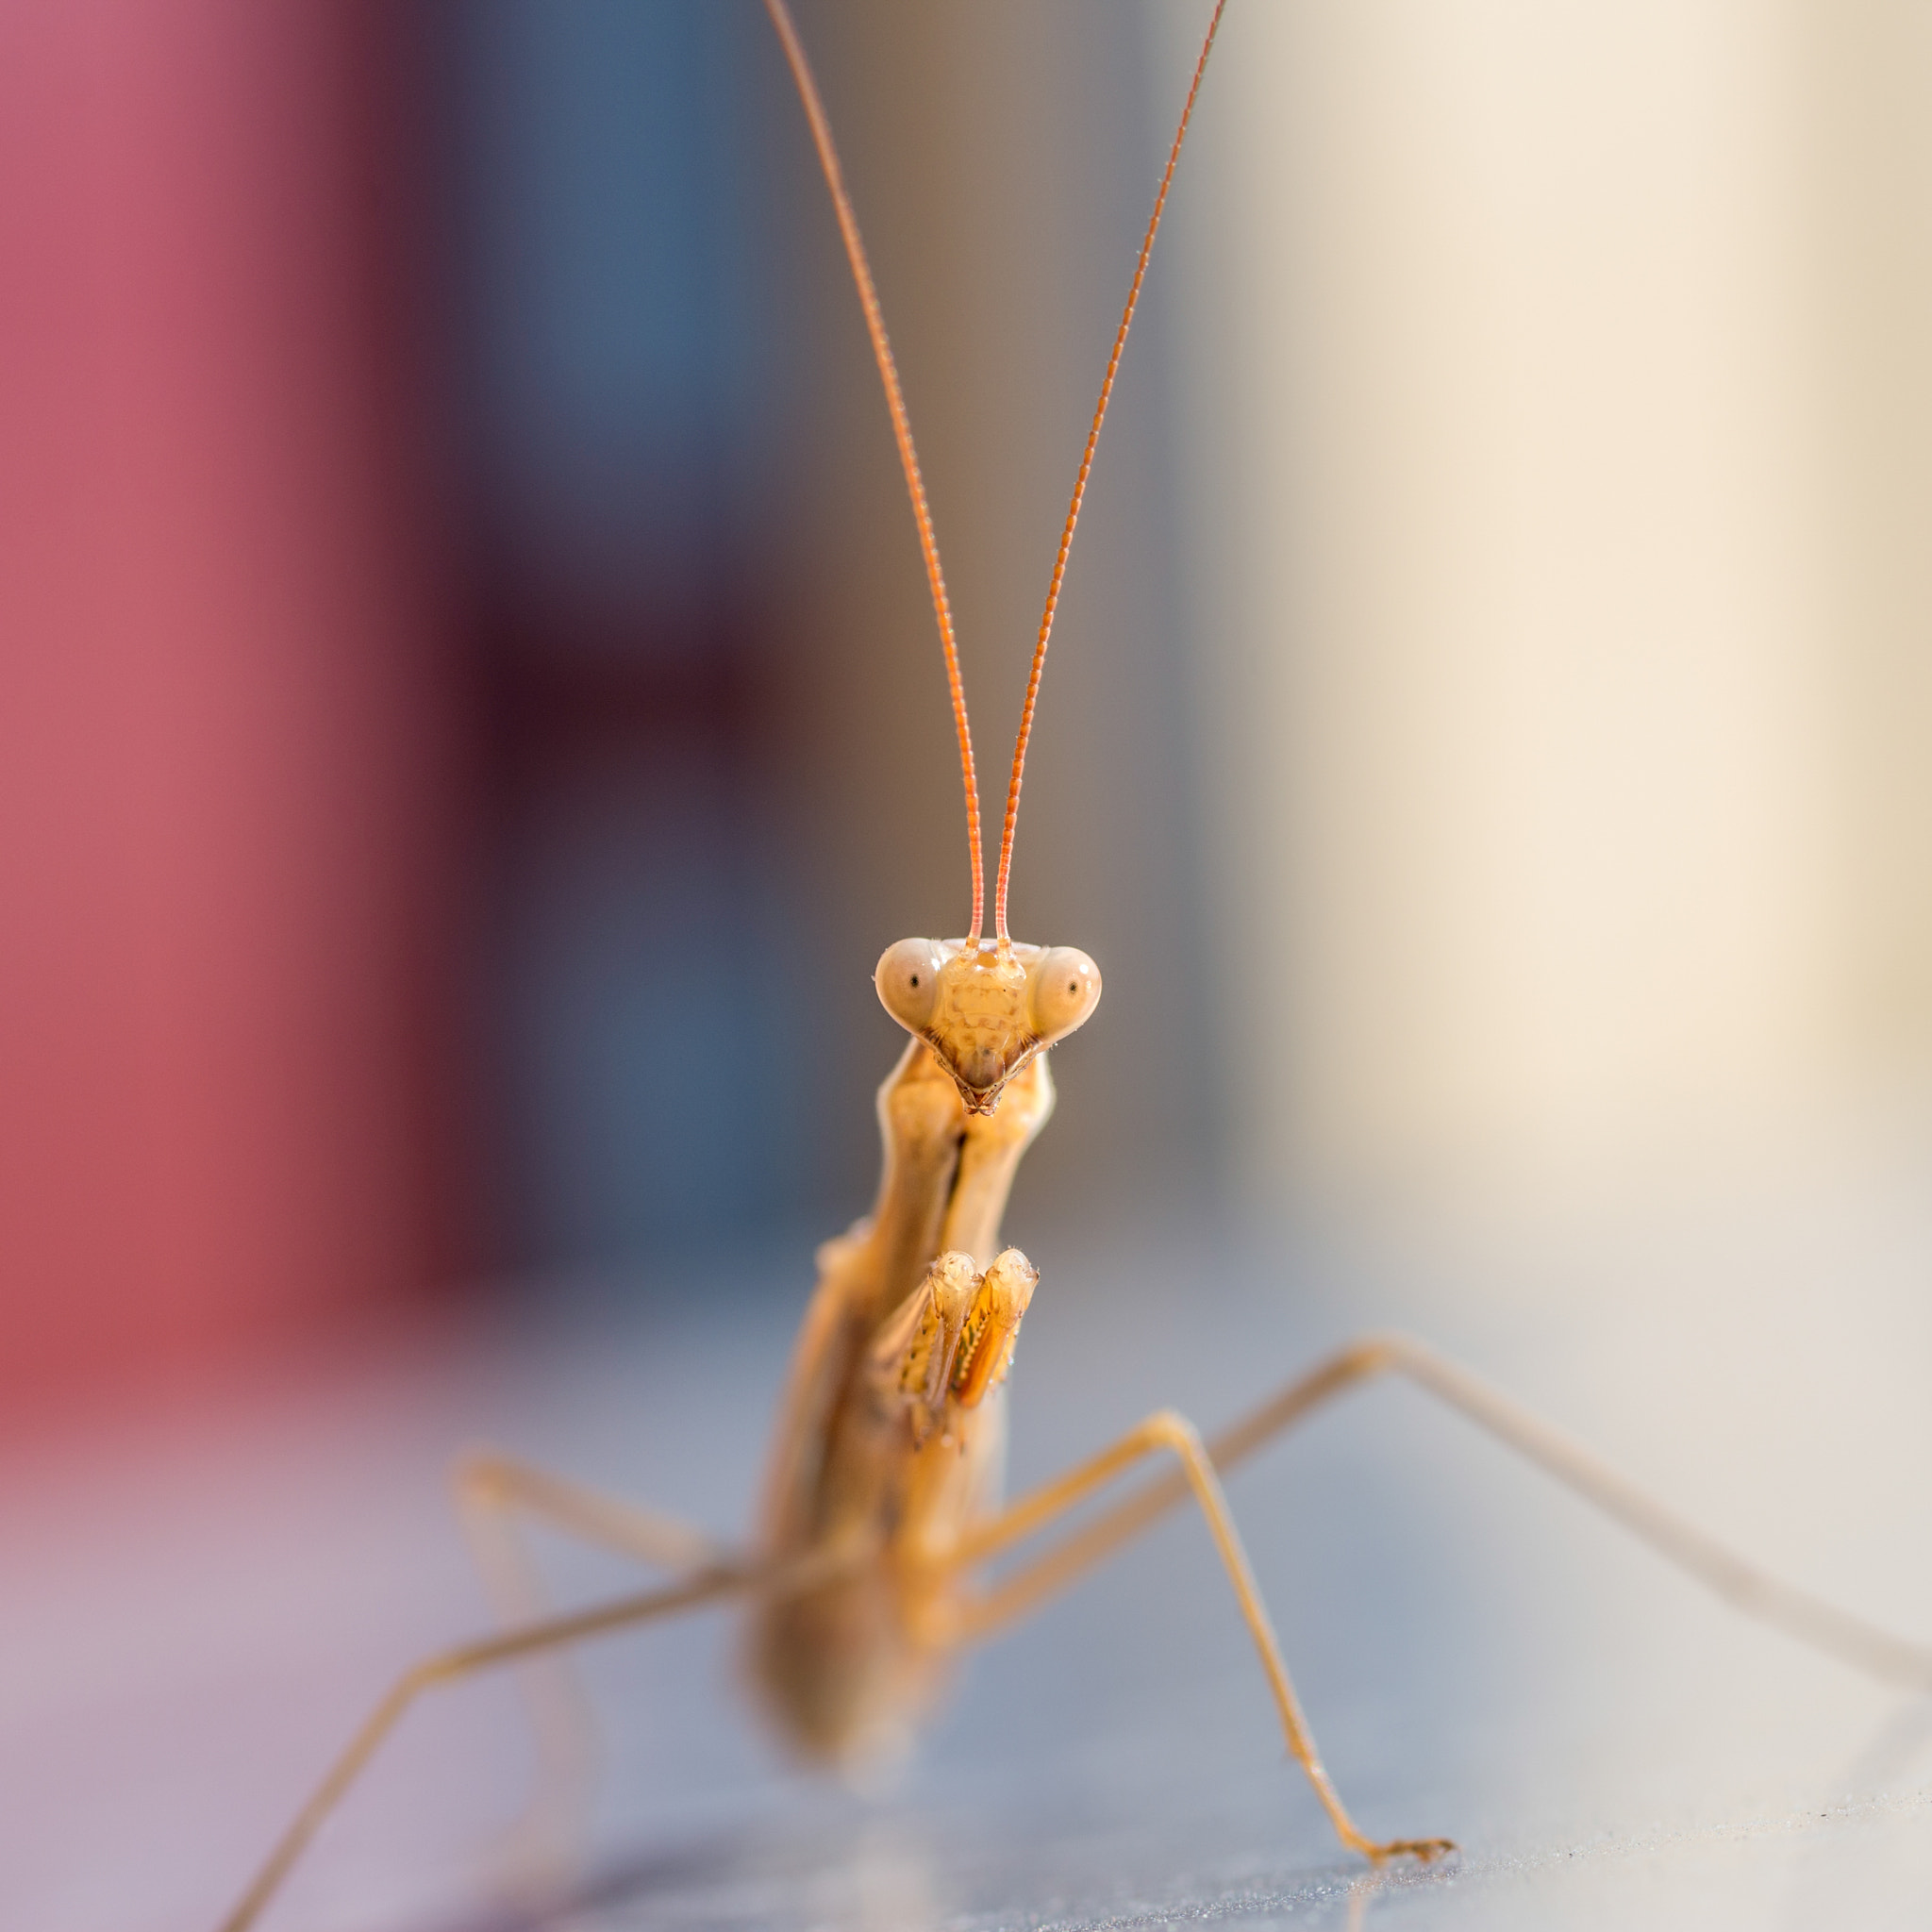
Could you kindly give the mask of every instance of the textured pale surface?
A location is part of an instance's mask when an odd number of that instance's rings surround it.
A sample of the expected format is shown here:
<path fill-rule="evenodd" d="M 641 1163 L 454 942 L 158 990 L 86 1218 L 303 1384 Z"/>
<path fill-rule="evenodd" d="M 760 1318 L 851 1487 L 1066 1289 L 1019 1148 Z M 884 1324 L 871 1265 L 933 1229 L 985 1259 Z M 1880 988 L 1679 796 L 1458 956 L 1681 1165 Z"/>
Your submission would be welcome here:
<path fill-rule="evenodd" d="M 529 1769 L 521 1715 L 506 1683 L 453 1690 L 417 1711 L 268 1922 L 289 1927 L 956 1928 L 1297 1923 L 1310 1925 L 1774 1928 L 1923 1925 L 1932 1915 L 1932 1707 L 1883 1691 L 1739 1622 L 1420 1397 L 1388 1387 L 1362 1394 L 1241 1473 L 1230 1490 L 1332 1770 L 1372 1832 L 1450 1832 L 1468 1848 L 1457 1869 L 1370 1881 L 1337 1854 L 1306 1790 L 1284 1766 L 1251 1657 L 1198 1523 L 1179 1519 L 969 1668 L 951 1707 L 892 1789 L 861 1796 L 809 1782 L 775 1761 L 733 1694 L 729 1620 L 718 1616 L 596 1647 L 586 1670 L 609 1724 L 611 1776 L 585 1887 L 535 1919 L 506 1907 L 491 1861 Z M 807 1278 L 745 1304 L 701 1280 L 676 1317 L 574 1313 L 544 1334 L 420 1345 L 253 1403 L 124 1421 L 90 1446 L 48 1444 L 4 1474 L 0 1574 L 0 1922 L 54 1932 L 208 1925 L 352 1722 L 400 1663 L 482 1618 L 441 1487 L 450 1451 L 483 1437 L 728 1529 L 744 1521 L 772 1389 Z M 1432 1243 L 1426 1266 L 1343 1251 L 1241 1254 L 1037 1238 L 1043 1278 L 1015 1367 L 1016 1474 L 1043 1474 L 1165 1399 L 1216 1423 L 1364 1322 L 1399 1319 L 1427 1331 L 1759 1556 L 1902 1628 L 1932 1635 L 1932 1538 L 1925 1524 L 1932 1215 L 1916 1139 L 1540 1244 Z M 573 1599 L 624 1585 L 622 1566 L 554 1553 Z"/>

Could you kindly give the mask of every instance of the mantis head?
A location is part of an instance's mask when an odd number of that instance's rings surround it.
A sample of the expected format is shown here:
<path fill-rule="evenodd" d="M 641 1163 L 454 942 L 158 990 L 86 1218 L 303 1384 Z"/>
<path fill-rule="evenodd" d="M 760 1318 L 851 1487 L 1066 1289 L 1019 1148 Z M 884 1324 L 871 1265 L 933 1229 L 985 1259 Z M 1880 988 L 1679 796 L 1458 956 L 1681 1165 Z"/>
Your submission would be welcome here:
<path fill-rule="evenodd" d="M 909 938 L 889 948 L 879 960 L 874 981 L 881 1002 L 895 1021 L 927 1044 L 955 1080 L 970 1113 L 991 1113 L 1006 1083 L 1038 1053 L 1074 1031 L 1092 1013 L 1102 991 L 1099 970 L 1089 955 L 1070 946 L 1046 948 L 991 939 L 943 941 Z"/>

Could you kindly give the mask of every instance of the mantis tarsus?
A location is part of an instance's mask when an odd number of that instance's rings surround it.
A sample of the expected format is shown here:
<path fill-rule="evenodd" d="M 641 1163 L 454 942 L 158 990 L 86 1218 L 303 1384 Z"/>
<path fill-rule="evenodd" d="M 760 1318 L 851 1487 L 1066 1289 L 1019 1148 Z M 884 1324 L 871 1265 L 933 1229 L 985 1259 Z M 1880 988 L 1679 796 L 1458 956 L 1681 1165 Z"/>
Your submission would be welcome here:
<path fill-rule="evenodd" d="M 874 1213 L 825 1246 L 777 1419 L 760 1522 L 745 1548 L 724 1548 L 692 1528 L 497 1456 L 470 1457 L 458 1471 L 459 1496 L 509 1625 L 501 1633 L 438 1653 L 408 1670 L 370 1714 L 224 1924 L 224 1932 L 253 1925 L 319 1826 L 417 1695 L 434 1686 L 725 1600 L 747 1607 L 749 1675 L 776 1728 L 808 1759 L 847 1765 L 897 1738 L 923 1714 L 959 1652 L 1025 1615 L 1165 1512 L 1191 1500 L 1201 1509 L 1258 1657 L 1288 1744 L 1345 1846 L 1371 1860 L 1436 1858 L 1453 1849 L 1444 1839 L 1374 1840 L 1358 1829 L 1324 1770 L 1221 1487 L 1220 1474 L 1356 1385 L 1391 1373 L 1407 1378 L 1543 1468 L 1737 1607 L 1883 1680 L 1932 1690 L 1932 1648 L 1899 1640 L 1762 1573 L 1614 1474 L 1587 1452 L 1412 1339 L 1372 1336 L 1315 1366 L 1233 1426 L 1205 1441 L 1181 1414 L 1160 1410 L 1069 1474 L 1008 1506 L 1001 1498 L 1006 1379 L 1038 1274 L 1023 1254 L 998 1245 L 1003 1208 L 1020 1158 L 1054 1107 L 1046 1050 L 1090 1018 L 1101 994 L 1098 969 L 1083 952 L 1015 942 L 1008 932 L 1008 890 L 1027 741 L 1074 528 L 1142 280 L 1226 0 L 1216 1 L 1132 277 L 1052 569 L 1009 778 L 994 888 L 992 935 L 987 936 L 978 787 L 952 618 L 907 411 L 851 203 L 815 83 L 784 0 L 764 0 L 798 88 L 828 185 L 885 391 L 933 599 L 962 761 L 973 893 L 972 924 L 963 940 L 906 940 L 888 949 L 875 971 L 879 999 L 912 1038 L 878 1094 L 885 1168 Z M 525 1516 L 664 1572 L 660 1587 L 573 1614 L 547 1617 L 515 1528 Z M 993 1577 L 991 1566 L 1145 1463 L 1171 1464 L 1074 1530 Z M 568 1687 L 544 1680 L 537 1713 L 562 1770 L 578 1761 Z"/>

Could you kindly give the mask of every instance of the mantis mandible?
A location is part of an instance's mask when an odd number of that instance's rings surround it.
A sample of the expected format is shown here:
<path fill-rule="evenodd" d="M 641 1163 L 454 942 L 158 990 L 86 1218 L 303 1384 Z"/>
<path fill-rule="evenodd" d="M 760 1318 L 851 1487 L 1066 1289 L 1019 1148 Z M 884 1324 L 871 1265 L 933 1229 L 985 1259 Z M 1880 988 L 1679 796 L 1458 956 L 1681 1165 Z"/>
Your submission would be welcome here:
<path fill-rule="evenodd" d="M 228 1932 L 253 1926 L 300 1854 L 402 1716 L 430 1688 L 727 1601 L 746 1608 L 748 1677 L 774 1727 L 808 1761 L 849 1767 L 895 1741 L 928 1709 L 958 1655 L 1029 1613 L 1166 1512 L 1191 1502 L 1200 1510 L 1252 1641 L 1286 1742 L 1343 1846 L 1370 1861 L 1433 1860 L 1455 1849 L 1442 1838 L 1375 1839 L 1358 1827 L 1324 1768 L 1223 1491 L 1220 1474 L 1349 1390 L 1385 1374 L 1404 1377 L 1540 1466 L 1736 1607 L 1884 1681 L 1932 1690 L 1932 1648 L 1898 1639 L 1760 1571 L 1618 1475 L 1588 1452 L 1419 1341 L 1397 1334 L 1365 1338 L 1307 1371 L 1235 1424 L 1206 1440 L 1176 1411 L 1158 1411 L 1080 1466 L 1012 1504 L 1002 1503 L 1006 1386 L 1038 1273 L 1020 1250 L 999 1246 L 1002 1214 L 1020 1159 L 1054 1108 L 1047 1051 L 1092 1016 L 1102 991 L 1098 967 L 1077 949 L 1016 942 L 1008 930 L 1008 893 L 1026 749 L 1074 529 L 1152 249 L 1226 1 L 1214 5 L 1111 347 L 1050 575 L 1008 787 L 989 938 L 977 778 L 952 616 L 907 410 L 855 214 L 813 76 L 785 0 L 764 0 L 797 87 L 828 187 L 885 392 L 931 592 L 958 743 L 971 861 L 972 922 L 963 940 L 907 939 L 888 948 L 875 971 L 877 996 L 910 1039 L 877 1094 L 885 1166 L 874 1212 L 819 1250 L 819 1274 L 778 1410 L 760 1518 L 747 1545 L 732 1549 L 684 1524 L 497 1455 L 468 1457 L 458 1472 L 460 1502 L 508 1623 L 501 1632 L 434 1654 L 405 1672 L 354 1736 L 222 1925 Z M 663 1572 L 658 1587 L 567 1615 L 545 1616 L 516 1527 L 525 1517 Z M 1123 1479 L 1158 1464 L 1111 1507 L 995 1575 L 991 1567 Z M 553 1693 L 537 1712 L 562 1764 L 573 1763 L 572 1706 Z"/>

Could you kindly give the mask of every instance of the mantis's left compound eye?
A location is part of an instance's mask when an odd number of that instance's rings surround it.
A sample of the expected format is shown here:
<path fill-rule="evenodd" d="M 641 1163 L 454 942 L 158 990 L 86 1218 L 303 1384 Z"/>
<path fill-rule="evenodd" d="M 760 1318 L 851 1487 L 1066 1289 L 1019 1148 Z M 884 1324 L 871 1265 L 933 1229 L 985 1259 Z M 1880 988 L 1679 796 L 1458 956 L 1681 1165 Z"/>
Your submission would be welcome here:
<path fill-rule="evenodd" d="M 1050 1042 L 1075 1029 L 1091 1014 L 1101 993 L 1101 978 L 1096 964 L 1083 951 L 1069 947 L 1049 948 L 1035 967 L 1029 997 L 1034 1029 L 1043 1042 Z"/>
<path fill-rule="evenodd" d="M 876 991 L 890 1015 L 909 1032 L 922 1035 L 934 1018 L 942 956 L 935 941 L 909 938 L 887 949 L 874 973 Z"/>

